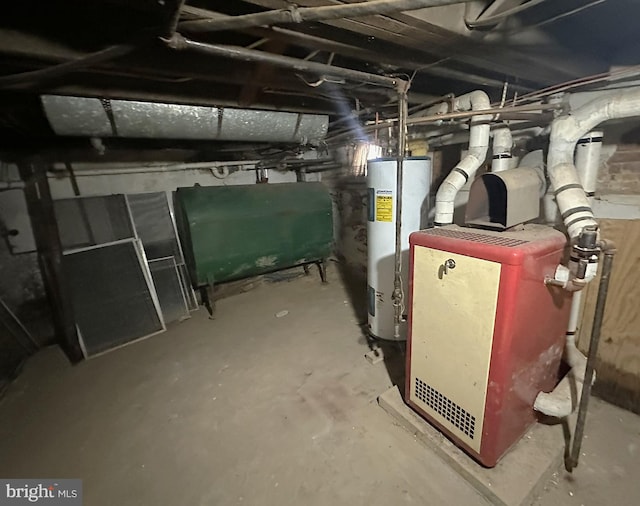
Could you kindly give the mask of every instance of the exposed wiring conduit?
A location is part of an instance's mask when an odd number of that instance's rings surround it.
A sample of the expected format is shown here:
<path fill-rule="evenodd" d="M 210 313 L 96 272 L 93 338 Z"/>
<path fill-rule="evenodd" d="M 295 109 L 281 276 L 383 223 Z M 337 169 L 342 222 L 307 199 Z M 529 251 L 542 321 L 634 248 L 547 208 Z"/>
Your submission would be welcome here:
<path fill-rule="evenodd" d="M 439 226 L 453 223 L 454 207 L 454 200 L 459 190 L 466 184 L 468 180 L 473 178 L 477 170 L 486 158 L 489 142 L 491 115 L 474 115 L 471 120 L 468 153 L 451 171 L 440 186 L 436 194 L 434 225 Z M 454 108 L 458 110 L 464 110 L 481 111 L 490 109 L 490 100 L 487 94 L 481 91 L 475 91 L 455 99 Z"/>

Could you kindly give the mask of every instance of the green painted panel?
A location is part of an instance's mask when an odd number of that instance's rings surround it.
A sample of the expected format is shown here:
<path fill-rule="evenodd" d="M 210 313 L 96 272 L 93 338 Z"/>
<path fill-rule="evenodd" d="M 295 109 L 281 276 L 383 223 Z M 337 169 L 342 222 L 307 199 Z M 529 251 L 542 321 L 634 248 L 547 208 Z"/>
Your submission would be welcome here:
<path fill-rule="evenodd" d="M 320 183 L 288 183 L 284 184 L 266 184 L 179 188 L 176 193 L 176 208 L 178 215 L 178 226 L 192 280 L 199 286 L 242 278 L 323 259 L 330 254 L 333 241 L 332 232 L 332 204 L 326 187 Z"/>

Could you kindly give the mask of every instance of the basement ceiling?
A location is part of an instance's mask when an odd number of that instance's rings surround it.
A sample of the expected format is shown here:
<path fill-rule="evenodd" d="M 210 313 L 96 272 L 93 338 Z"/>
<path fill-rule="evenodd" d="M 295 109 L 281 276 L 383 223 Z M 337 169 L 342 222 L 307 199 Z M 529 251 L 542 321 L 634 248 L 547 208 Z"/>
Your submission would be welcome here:
<path fill-rule="evenodd" d="M 9 79 L 0 76 L 0 149 L 46 145 L 54 137 L 41 111 L 39 95 L 44 93 L 310 112 L 329 114 L 334 117 L 359 108 L 392 114 L 390 90 L 349 80 L 321 79 L 318 75 L 256 63 L 172 49 L 165 41 L 179 8 L 178 32 L 189 39 L 321 62 L 380 75 L 411 78 L 410 103 L 416 104 L 447 93 L 461 93 L 481 87 L 498 100 L 506 82 L 508 96 L 609 71 L 610 67 L 640 64 L 636 22 L 640 15 L 640 2 L 629 0 L 503 0 L 464 2 L 452 5 L 357 18 L 249 27 L 222 31 L 197 31 L 189 21 L 237 16 L 293 6 L 285 0 L 186 0 L 95 0 L 24 0 L 10 4 L 0 20 L 0 75 L 9 76 L 71 62 L 114 45 L 131 45 L 133 49 L 116 57 L 58 74 L 32 74 Z M 296 0 L 297 7 L 311 7 L 355 2 L 330 0 Z"/>

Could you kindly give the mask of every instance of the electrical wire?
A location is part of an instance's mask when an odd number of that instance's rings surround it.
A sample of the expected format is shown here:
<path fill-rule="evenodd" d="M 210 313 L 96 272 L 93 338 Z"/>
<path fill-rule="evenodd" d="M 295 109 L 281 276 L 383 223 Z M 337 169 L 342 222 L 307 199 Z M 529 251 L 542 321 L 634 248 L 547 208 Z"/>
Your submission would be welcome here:
<path fill-rule="evenodd" d="M 568 16 L 572 15 L 597 5 L 603 3 L 608 0 L 596 0 L 590 3 L 571 10 L 560 14 L 556 16 L 535 24 L 523 27 L 508 33 L 519 32 L 530 29 L 537 28 L 541 27 L 556 21 Z"/>
<path fill-rule="evenodd" d="M 562 110 L 566 107 L 562 104 L 531 104 L 527 105 L 500 107 L 494 107 L 482 111 L 483 114 L 495 116 L 507 113 L 528 112 L 538 112 L 558 110 Z M 479 111 L 457 111 L 453 112 L 422 117 L 407 118 L 407 125 L 421 125 L 443 120 L 466 119 L 479 115 Z M 338 140 L 355 133 L 361 134 L 375 131 L 376 130 L 393 127 L 394 124 L 398 122 L 398 118 L 392 118 L 378 124 L 364 126 L 356 132 L 351 129 L 344 131 L 337 132 L 324 140 L 329 143 L 334 143 Z"/>
<path fill-rule="evenodd" d="M 557 84 L 519 97 L 515 102 L 519 103 L 539 100 L 545 97 L 572 89 L 599 83 L 600 82 L 614 81 L 624 79 L 640 74 L 640 65 L 636 65 L 627 68 L 593 75 Z"/>
<path fill-rule="evenodd" d="M 479 28 L 491 26 L 496 24 L 515 14 L 522 12 L 540 4 L 548 0 L 529 0 L 529 1 L 516 7 L 499 13 L 495 15 L 471 21 L 467 19 L 465 14 L 465 23 L 469 29 Z M 467 4 L 465 10 L 468 10 L 469 3 Z"/>
<path fill-rule="evenodd" d="M 296 73 L 296 76 L 308 86 L 314 88 L 319 86 L 326 82 L 336 84 L 345 84 L 345 80 L 332 80 L 326 77 L 322 77 L 318 80 L 314 82 L 310 82 L 305 79 L 302 75 Z M 335 56 L 335 52 L 331 52 L 329 56 L 327 63 L 327 65 L 331 65 Z M 307 56 L 305 60 L 312 58 L 321 51 L 315 51 Z"/>

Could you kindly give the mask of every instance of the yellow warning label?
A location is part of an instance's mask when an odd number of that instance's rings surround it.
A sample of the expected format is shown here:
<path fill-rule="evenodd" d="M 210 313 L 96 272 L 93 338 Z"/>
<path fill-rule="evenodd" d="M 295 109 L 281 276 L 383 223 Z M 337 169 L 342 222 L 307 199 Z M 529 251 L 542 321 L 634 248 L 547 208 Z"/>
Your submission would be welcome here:
<path fill-rule="evenodd" d="M 377 194 L 376 197 L 376 221 L 389 222 L 393 222 L 393 197 L 390 195 L 381 195 Z"/>

